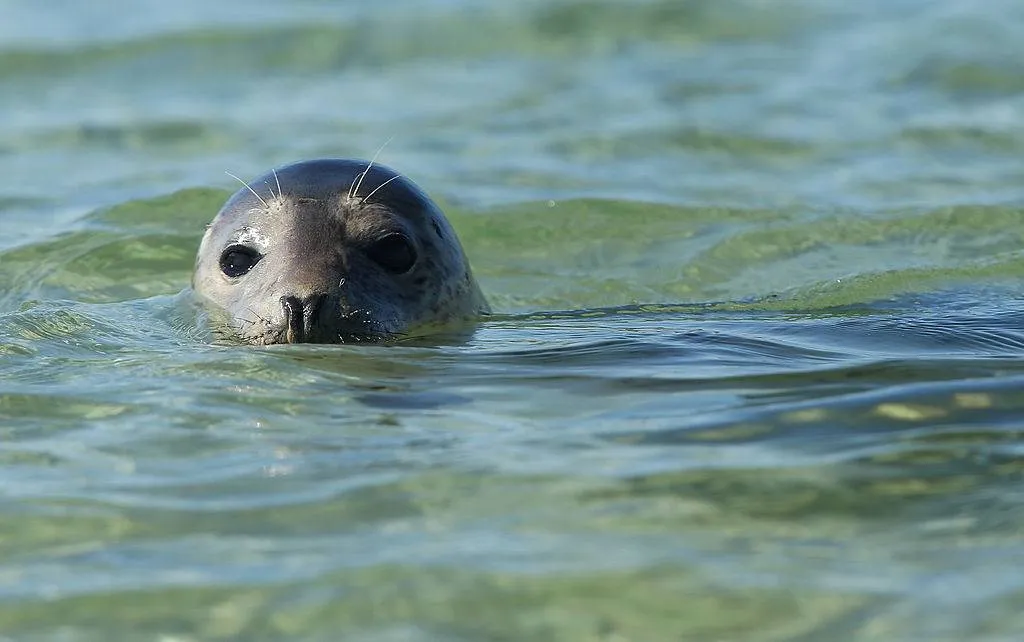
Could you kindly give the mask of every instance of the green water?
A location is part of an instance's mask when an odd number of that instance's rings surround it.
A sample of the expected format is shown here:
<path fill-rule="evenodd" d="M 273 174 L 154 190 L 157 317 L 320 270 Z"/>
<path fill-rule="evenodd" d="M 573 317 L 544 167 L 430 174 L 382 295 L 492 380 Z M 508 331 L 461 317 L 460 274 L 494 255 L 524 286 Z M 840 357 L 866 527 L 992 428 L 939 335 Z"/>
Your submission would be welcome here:
<path fill-rule="evenodd" d="M 589 641 L 1008 641 L 1024 638 L 1024 78 L 1024 5 L 1014 0 L 869 0 L 425 1 L 292 3 L 0 0 L 0 608 L 0 641 L 146 640 Z M 234 187 L 225 170 L 248 178 L 295 159 L 371 155 L 391 138 L 380 159 L 410 176 L 444 206 L 497 313 L 469 338 L 383 346 L 244 347 L 214 344 L 185 289 L 202 229 Z"/>

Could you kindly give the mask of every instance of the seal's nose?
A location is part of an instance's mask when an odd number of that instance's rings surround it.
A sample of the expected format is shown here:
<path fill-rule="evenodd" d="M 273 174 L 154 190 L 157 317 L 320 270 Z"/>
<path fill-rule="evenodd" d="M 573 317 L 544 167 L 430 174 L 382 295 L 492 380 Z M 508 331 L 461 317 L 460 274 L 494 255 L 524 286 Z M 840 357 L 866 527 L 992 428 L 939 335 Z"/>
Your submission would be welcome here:
<path fill-rule="evenodd" d="M 301 298 L 294 296 L 282 296 L 281 301 L 284 311 L 287 328 L 286 339 L 288 343 L 300 343 L 308 341 L 315 325 L 321 306 L 326 298 L 326 294 L 316 294 Z"/>

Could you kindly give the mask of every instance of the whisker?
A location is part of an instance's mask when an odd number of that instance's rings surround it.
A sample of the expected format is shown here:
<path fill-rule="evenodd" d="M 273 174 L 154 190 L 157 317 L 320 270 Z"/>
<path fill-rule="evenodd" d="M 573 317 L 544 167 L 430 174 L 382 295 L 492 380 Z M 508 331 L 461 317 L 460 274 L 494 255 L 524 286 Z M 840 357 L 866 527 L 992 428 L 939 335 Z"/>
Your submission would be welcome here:
<path fill-rule="evenodd" d="M 396 137 L 393 135 L 381 145 L 370 160 L 366 168 L 359 176 L 358 180 L 352 185 L 350 185 L 349 199 L 358 198 L 358 192 L 361 186 L 363 180 L 372 167 L 377 158 L 387 145 Z"/>
<path fill-rule="evenodd" d="M 275 169 L 272 170 L 278 190 L 278 198 L 283 198 L 283 190 L 282 190 L 278 174 Z"/>
<path fill-rule="evenodd" d="M 259 314 L 251 307 L 247 309 L 251 314 L 261 321 L 264 324 L 269 326 L 270 322 Z"/>
<path fill-rule="evenodd" d="M 240 182 L 244 186 L 269 210 L 269 206 L 265 200 L 245 181 L 232 173 L 225 170 L 225 174 L 226 174 Z"/>
<path fill-rule="evenodd" d="M 402 175 L 398 174 L 385 181 L 379 185 L 373 190 L 365 197 L 363 198 L 363 202 L 368 202 L 371 197 L 378 191 L 389 183 L 401 177 Z"/>

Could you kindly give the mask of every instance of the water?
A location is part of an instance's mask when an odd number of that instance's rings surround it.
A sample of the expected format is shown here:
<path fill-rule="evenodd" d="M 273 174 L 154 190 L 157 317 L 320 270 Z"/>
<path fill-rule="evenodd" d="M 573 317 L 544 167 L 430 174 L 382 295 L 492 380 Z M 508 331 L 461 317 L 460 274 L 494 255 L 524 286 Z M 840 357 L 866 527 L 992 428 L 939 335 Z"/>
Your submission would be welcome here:
<path fill-rule="evenodd" d="M 1024 296 L 1024 129 L 1024 5 L 1010 0 L 778 0 L 336 2 L 47 2 L 0 0 L 0 501 L 0 640 L 578 640 L 610 642 L 680 640 L 1017 640 L 1024 634 L 1024 427 Z M 241 347 L 214 344 L 185 293 L 200 232 L 234 186 L 224 170 L 248 177 L 302 157 L 371 155 L 391 138 L 380 159 L 406 173 L 444 205 L 498 314 L 469 338 L 390 346 Z"/>

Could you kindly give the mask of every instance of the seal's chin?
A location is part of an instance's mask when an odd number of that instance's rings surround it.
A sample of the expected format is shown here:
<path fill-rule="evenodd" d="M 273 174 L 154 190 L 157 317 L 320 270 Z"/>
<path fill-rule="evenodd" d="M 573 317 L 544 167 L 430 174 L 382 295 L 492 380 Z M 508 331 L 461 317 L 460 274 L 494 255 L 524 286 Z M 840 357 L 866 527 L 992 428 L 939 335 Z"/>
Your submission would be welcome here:
<path fill-rule="evenodd" d="M 353 310 L 341 305 L 337 299 L 323 294 L 315 294 L 306 297 L 282 296 L 280 300 L 283 314 L 278 331 L 272 334 L 277 340 L 271 343 L 356 343 L 381 342 L 397 335 L 386 329 L 385 324 L 372 318 L 368 311 Z"/>
<path fill-rule="evenodd" d="M 233 334 L 235 339 L 253 345 L 298 344 L 351 344 L 382 343 L 394 340 L 402 335 L 365 326 L 350 326 L 331 328 L 314 327 L 308 331 L 297 332 L 289 325 L 282 323 L 277 325 L 270 324 L 257 330 L 251 327 L 245 328 L 237 328 Z"/>
<path fill-rule="evenodd" d="M 232 316 L 226 309 L 208 308 L 212 331 L 221 339 L 230 343 L 241 343 L 253 345 L 298 344 L 350 344 L 385 343 L 402 337 L 403 333 L 398 323 L 392 323 L 376 318 L 367 310 L 345 308 L 331 297 L 317 295 L 309 297 L 283 296 L 280 300 L 280 307 L 268 314 L 265 308 L 261 315 L 250 308 L 250 314 L 243 318 Z"/>

